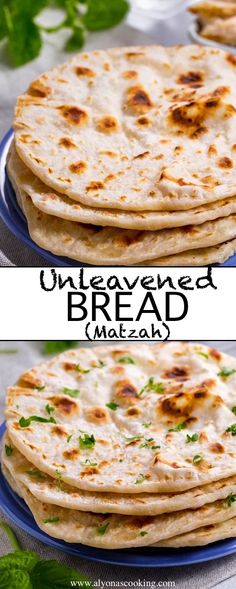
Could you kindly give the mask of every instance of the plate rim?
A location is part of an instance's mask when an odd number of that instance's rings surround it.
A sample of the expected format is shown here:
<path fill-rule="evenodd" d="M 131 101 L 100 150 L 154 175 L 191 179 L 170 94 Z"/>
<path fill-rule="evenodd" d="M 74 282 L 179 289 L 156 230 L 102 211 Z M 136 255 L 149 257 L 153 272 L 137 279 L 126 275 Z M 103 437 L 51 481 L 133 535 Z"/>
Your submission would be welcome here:
<path fill-rule="evenodd" d="M 109 565 L 124 566 L 138 568 L 161 568 L 194 565 L 214 560 L 231 554 L 236 553 L 236 538 L 226 539 L 207 546 L 182 549 L 161 549 L 160 557 L 163 561 L 155 562 L 158 555 L 156 548 L 145 547 L 146 554 L 137 552 L 137 549 L 128 550 L 106 550 L 79 544 L 69 543 L 59 540 L 48 535 L 39 528 L 32 516 L 28 507 L 20 504 L 25 502 L 20 498 L 14 501 L 14 491 L 9 492 L 9 486 L 4 477 L 0 467 L 0 482 L 2 478 L 2 484 L 0 484 L 0 510 L 14 523 L 21 529 L 44 544 L 74 556 Z M 0 425 L 0 443 L 6 428 L 6 421 Z M 4 485 L 8 491 L 7 506 L 5 502 Z M 28 523 L 24 521 L 24 513 L 27 518 L 33 519 Z M 153 550 L 153 554 L 147 552 Z M 114 559 L 115 555 L 119 557 Z M 141 557 L 141 561 L 137 560 Z"/>

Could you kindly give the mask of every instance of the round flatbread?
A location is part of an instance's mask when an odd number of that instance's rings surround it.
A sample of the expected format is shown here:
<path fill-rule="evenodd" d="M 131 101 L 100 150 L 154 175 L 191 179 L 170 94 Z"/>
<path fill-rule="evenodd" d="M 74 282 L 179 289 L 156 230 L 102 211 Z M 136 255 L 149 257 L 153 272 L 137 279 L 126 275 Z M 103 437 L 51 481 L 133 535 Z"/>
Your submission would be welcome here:
<path fill-rule="evenodd" d="M 22 454 L 39 469 L 56 479 L 59 471 L 64 482 L 84 490 L 123 493 L 158 492 L 178 492 L 225 478 L 236 474 L 236 428 L 234 411 L 235 405 L 236 359 L 205 346 L 174 342 L 168 344 L 111 346 L 72 350 L 42 364 L 21 376 L 17 386 L 8 390 L 6 411 L 7 427 L 12 442 Z"/>
<path fill-rule="evenodd" d="M 221 51 L 197 46 L 169 47 L 155 46 L 113 49 L 88 53 L 80 53 L 69 61 L 43 75 L 32 84 L 26 93 L 18 98 L 14 122 L 16 147 L 20 157 L 26 164 L 46 185 L 88 206 L 136 211 L 145 210 L 184 210 L 235 195 L 236 133 L 235 121 L 236 109 L 236 78 L 235 57 Z"/>

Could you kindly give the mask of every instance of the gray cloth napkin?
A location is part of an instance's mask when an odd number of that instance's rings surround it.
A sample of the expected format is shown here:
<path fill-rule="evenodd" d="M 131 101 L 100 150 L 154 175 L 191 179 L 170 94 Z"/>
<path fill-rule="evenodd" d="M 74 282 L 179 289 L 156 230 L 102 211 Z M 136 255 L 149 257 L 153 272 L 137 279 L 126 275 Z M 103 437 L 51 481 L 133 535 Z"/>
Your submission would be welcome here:
<path fill-rule="evenodd" d="M 131 583 L 127 587 L 158 589 L 158 587 L 166 588 L 170 587 L 178 589 L 208 589 L 213 588 L 226 589 L 236 589 L 236 557 L 233 555 L 202 564 L 177 568 L 153 569 L 136 569 L 132 567 L 122 567 L 93 562 L 82 558 L 73 557 L 51 548 L 34 539 L 14 525 L 1 514 L 1 504 L 0 506 L 0 520 L 8 522 L 13 528 L 23 548 L 35 550 L 44 558 L 57 560 L 76 568 L 88 576 L 98 584 L 100 579 L 100 589 L 106 589 L 112 581 L 117 583 L 116 587 L 122 587 L 122 582 Z M 21 341 L 11 342 L 0 341 L 0 350 L 6 348 L 13 348 L 19 351 L 15 354 L 0 354 L 0 424 L 3 420 L 3 416 L 6 387 L 15 382 L 20 373 L 46 358 L 42 354 L 42 343 Z M 236 342 L 218 342 L 217 347 L 223 351 L 236 356 Z M 10 547 L 0 528 L 0 556 L 9 551 Z M 206 342 L 215 347 L 217 342 Z M 105 583 L 104 588 L 101 586 L 101 582 Z"/>

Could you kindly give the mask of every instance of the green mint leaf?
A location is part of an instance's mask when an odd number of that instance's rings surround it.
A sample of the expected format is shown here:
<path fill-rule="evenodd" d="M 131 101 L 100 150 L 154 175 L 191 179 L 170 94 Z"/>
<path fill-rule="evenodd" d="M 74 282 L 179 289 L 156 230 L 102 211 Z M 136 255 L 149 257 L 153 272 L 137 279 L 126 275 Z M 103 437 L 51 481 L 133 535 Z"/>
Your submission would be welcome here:
<path fill-rule="evenodd" d="M 95 443 L 95 439 L 93 434 L 90 435 L 86 433 L 84 433 L 82 437 L 81 435 L 79 438 L 79 445 L 81 449 L 90 449 L 94 447 Z"/>
<path fill-rule="evenodd" d="M 73 434 L 69 434 L 71 435 L 68 435 L 67 439 L 67 443 L 69 443 L 71 439 Z"/>
<path fill-rule="evenodd" d="M 70 396 L 71 397 L 75 398 L 76 397 L 80 394 L 80 389 L 72 389 L 65 387 L 63 389 L 63 393 Z"/>
<path fill-rule="evenodd" d="M 126 437 L 125 436 L 126 444 L 127 446 L 133 443 L 134 442 L 135 442 L 142 439 L 144 437 L 141 435 L 136 435 L 138 436 Z"/>
<path fill-rule="evenodd" d="M 231 410 L 236 416 L 236 406 L 233 406 Z"/>
<path fill-rule="evenodd" d="M 74 26 L 72 35 L 70 36 L 65 45 L 65 50 L 71 52 L 72 52 L 76 51 L 80 49 L 84 46 L 86 34 L 85 36 L 85 29 L 81 27 L 75 27 Z"/>
<path fill-rule="evenodd" d="M 47 478 L 45 474 L 35 467 L 36 468 L 32 468 L 26 471 L 26 473 L 32 477 L 33 477 L 39 480 L 45 480 Z"/>
<path fill-rule="evenodd" d="M 154 392 L 158 394 L 163 394 L 165 390 L 165 388 L 164 383 L 155 383 L 154 381 L 154 377 L 150 377 L 148 381 L 140 391 L 137 395 L 139 398 L 145 391 L 149 391 Z"/>
<path fill-rule="evenodd" d="M 196 355 L 197 353 L 198 355 L 203 357 L 204 358 L 208 360 L 209 359 L 209 355 L 206 353 L 200 351 L 196 351 Z"/>
<path fill-rule="evenodd" d="M 226 499 L 226 503 L 228 507 L 231 507 L 234 502 L 236 501 L 236 495 L 234 494 L 229 494 L 227 498 Z"/>
<path fill-rule="evenodd" d="M 150 422 L 146 422 L 142 423 L 143 427 L 148 428 L 152 425 L 152 424 L 151 420 Z"/>
<path fill-rule="evenodd" d="M 199 454 L 198 454 L 194 456 L 192 460 L 194 464 L 200 464 L 198 463 L 202 462 L 203 458 L 203 456 Z"/>
<path fill-rule="evenodd" d="M 200 436 L 196 433 L 195 432 L 192 436 L 188 434 L 186 436 L 186 443 L 192 443 L 198 441 L 199 437 Z"/>
<path fill-rule="evenodd" d="M 36 421 L 34 422 L 49 423 L 56 423 L 56 420 L 52 417 L 51 417 L 48 419 L 38 416 L 31 416 L 27 418 L 22 417 L 20 418 L 19 423 L 20 427 L 24 428 L 29 426 L 31 422 Z"/>
<path fill-rule="evenodd" d="M 0 577 L 1 579 L 2 570 L 5 569 L 11 570 L 12 569 L 23 569 L 28 572 L 32 572 L 31 571 L 39 560 L 38 556 L 35 552 L 27 551 L 22 551 L 18 550 L 18 551 L 10 553 L 0 557 Z"/>
<path fill-rule="evenodd" d="M 235 436 L 236 434 L 236 423 L 233 424 L 226 429 L 226 432 L 228 432 L 232 434 L 232 436 Z"/>
<path fill-rule="evenodd" d="M 49 404 L 47 404 L 45 408 L 46 412 L 50 415 L 51 413 L 55 411 L 55 407 L 54 407 Z"/>
<path fill-rule="evenodd" d="M 55 354 L 68 350 L 77 346 L 78 341 L 70 341 L 66 340 L 68 341 L 45 341 L 44 344 L 43 349 L 43 353 L 48 355 Z"/>
<path fill-rule="evenodd" d="M 95 31 L 110 28 L 114 26 L 119 24 L 124 18 L 128 12 L 129 8 L 129 3 L 125 0 L 87 0 L 87 11 L 83 19 L 83 21 L 89 31 Z"/>
<path fill-rule="evenodd" d="M 85 369 L 81 368 L 80 364 L 77 364 L 75 368 L 79 373 L 86 374 L 90 372 L 90 369 Z"/>
<path fill-rule="evenodd" d="M 135 483 L 136 485 L 141 484 L 143 483 L 146 477 L 141 473 L 137 479 L 136 479 Z"/>
<path fill-rule="evenodd" d="M 0 585 L 1 589 L 32 589 L 31 580 L 30 582 L 30 577 L 27 571 L 19 569 L 2 569 L 1 574 Z"/>
<path fill-rule="evenodd" d="M 144 536 L 148 534 L 149 533 L 145 531 L 141 531 L 140 534 L 140 536 L 144 537 Z"/>
<path fill-rule="evenodd" d="M 183 423 L 179 423 L 178 425 L 173 428 L 168 429 L 169 432 L 178 432 L 184 429 L 186 429 L 187 426 L 185 422 L 181 422 Z"/>
<path fill-rule="evenodd" d="M 218 373 L 218 376 L 224 380 L 228 378 L 236 372 L 236 369 L 232 369 L 225 367 Z"/>
<path fill-rule="evenodd" d="M 105 534 L 107 529 L 109 525 L 109 522 L 103 525 L 98 527 L 97 531 L 98 535 L 103 535 Z"/>
<path fill-rule="evenodd" d="M 106 365 L 101 359 L 100 361 L 99 359 L 98 364 L 96 367 L 98 368 L 102 368 L 106 366 Z"/>
<path fill-rule="evenodd" d="M 30 17 L 26 16 L 24 13 L 15 17 L 12 21 L 12 29 L 8 31 L 8 47 L 10 58 L 14 66 L 19 67 L 34 59 L 39 55 L 42 45 L 40 31 L 37 25 L 31 21 Z"/>
<path fill-rule="evenodd" d="M 89 465 L 90 466 L 97 466 L 98 463 L 94 462 L 90 461 L 92 460 L 86 459 L 85 461 L 80 464 L 87 466 Z"/>
<path fill-rule="evenodd" d="M 8 457 L 11 456 L 14 450 L 14 449 L 11 445 L 11 444 L 9 445 L 5 445 L 5 452 Z"/>
<path fill-rule="evenodd" d="M 37 391 L 41 391 L 45 389 L 45 385 L 36 385 L 32 388 L 39 390 Z"/>
<path fill-rule="evenodd" d="M 60 518 L 56 516 L 53 517 L 49 518 L 48 518 L 44 520 L 43 519 L 43 523 L 47 524 L 48 523 L 58 523 L 60 520 Z"/>
<path fill-rule="evenodd" d="M 109 402 L 111 403 L 107 403 L 106 406 L 107 407 L 113 411 L 116 411 L 119 406 L 119 405 L 114 402 Z"/>
<path fill-rule="evenodd" d="M 135 360 L 130 356 L 123 356 L 125 357 L 121 357 L 118 361 L 118 363 L 125 364 L 136 364 Z"/>
<path fill-rule="evenodd" d="M 36 565 L 31 574 L 31 578 L 33 589 L 71 589 L 72 585 L 72 582 L 77 582 L 80 589 L 92 589 L 92 582 L 78 571 L 71 568 L 55 560 L 48 560 L 44 561 L 39 561 Z"/>

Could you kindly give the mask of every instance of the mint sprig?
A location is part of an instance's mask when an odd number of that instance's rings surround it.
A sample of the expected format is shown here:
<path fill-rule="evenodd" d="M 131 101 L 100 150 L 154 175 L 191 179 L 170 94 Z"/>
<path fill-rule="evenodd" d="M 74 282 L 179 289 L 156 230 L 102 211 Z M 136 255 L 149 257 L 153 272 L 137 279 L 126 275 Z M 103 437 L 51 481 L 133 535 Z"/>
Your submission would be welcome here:
<path fill-rule="evenodd" d="M 129 0 L 53 0 L 1 0 L 0 5 L 0 40 L 6 39 L 7 49 L 11 61 L 14 66 L 18 67 L 36 58 L 39 54 L 43 45 L 43 32 L 49 33 L 55 33 L 62 29 L 67 29 L 71 33 L 65 44 L 65 50 L 70 51 L 76 51 L 82 48 L 85 42 L 87 31 L 98 31 L 110 28 L 119 24 L 125 17 L 129 9 Z M 53 7 L 57 4 L 64 12 L 61 22 L 55 26 L 47 27 L 42 26 L 35 18 L 41 13 L 44 8 Z M 61 342 L 45 342 L 45 353 L 54 353 L 54 345 Z"/>

